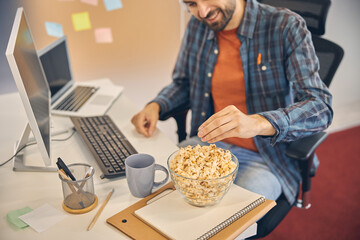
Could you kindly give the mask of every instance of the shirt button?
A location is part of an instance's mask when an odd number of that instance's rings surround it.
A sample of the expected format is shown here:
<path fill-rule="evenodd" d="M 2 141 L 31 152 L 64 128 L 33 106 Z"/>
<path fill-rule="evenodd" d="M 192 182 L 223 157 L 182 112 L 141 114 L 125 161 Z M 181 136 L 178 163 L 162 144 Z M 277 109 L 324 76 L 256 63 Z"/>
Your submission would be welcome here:
<path fill-rule="evenodd" d="M 209 93 L 205 93 L 204 95 L 205 97 L 209 97 Z"/>
<path fill-rule="evenodd" d="M 208 74 L 208 77 L 211 77 L 212 75 L 212 73 L 210 71 Z"/>
<path fill-rule="evenodd" d="M 216 48 L 214 51 L 214 54 L 218 54 L 218 50 Z"/>
<path fill-rule="evenodd" d="M 205 112 L 202 112 L 201 114 L 204 118 L 206 114 L 205 113 Z"/>
<path fill-rule="evenodd" d="M 267 68 L 264 64 L 261 68 L 264 72 Z"/>

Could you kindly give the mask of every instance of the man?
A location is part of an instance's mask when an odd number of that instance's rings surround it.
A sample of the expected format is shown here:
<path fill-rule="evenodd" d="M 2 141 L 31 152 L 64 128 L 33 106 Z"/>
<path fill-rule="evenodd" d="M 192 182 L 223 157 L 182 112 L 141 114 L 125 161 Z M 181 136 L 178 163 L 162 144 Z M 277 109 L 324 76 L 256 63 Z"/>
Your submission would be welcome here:
<path fill-rule="evenodd" d="M 157 121 L 169 112 L 182 106 L 188 106 L 192 111 L 192 117 L 190 139 L 183 142 L 181 146 L 214 143 L 218 146 L 230 150 L 239 159 L 239 170 L 235 180 L 236 184 L 274 200 L 283 192 L 290 203 L 294 203 L 300 180 L 295 161 L 285 156 L 284 152 L 289 142 L 315 133 L 327 128 L 331 124 L 333 113 L 331 107 L 332 96 L 319 77 L 319 65 L 308 30 L 303 19 L 290 11 L 260 4 L 253 0 L 183 0 L 192 16 L 187 27 L 173 74 L 173 82 L 162 90 L 157 97 L 140 112 L 133 117 L 132 122 L 139 133 L 151 138 Z"/>

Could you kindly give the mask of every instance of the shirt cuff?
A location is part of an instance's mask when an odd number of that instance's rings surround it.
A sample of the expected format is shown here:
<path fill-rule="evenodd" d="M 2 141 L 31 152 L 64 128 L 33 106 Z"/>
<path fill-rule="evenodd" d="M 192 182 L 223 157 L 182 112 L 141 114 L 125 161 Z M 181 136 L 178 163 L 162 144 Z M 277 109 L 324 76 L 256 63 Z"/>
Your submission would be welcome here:
<path fill-rule="evenodd" d="M 275 110 L 277 111 L 271 111 L 259 113 L 258 114 L 266 118 L 272 125 L 275 128 L 276 132 L 273 136 L 262 136 L 265 138 L 270 138 L 270 144 L 273 146 L 278 142 L 282 141 L 286 136 L 289 128 L 289 123 L 288 119 L 286 115 L 283 111 L 279 110 Z"/>

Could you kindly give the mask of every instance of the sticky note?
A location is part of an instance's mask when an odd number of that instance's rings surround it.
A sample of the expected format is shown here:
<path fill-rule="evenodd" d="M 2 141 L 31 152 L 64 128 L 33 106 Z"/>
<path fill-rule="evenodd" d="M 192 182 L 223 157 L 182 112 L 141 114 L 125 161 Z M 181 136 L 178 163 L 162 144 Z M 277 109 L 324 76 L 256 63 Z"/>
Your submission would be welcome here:
<path fill-rule="evenodd" d="M 58 37 L 62 37 L 64 35 L 62 25 L 58 23 L 52 22 L 45 22 L 45 25 L 46 31 L 49 36 Z"/>
<path fill-rule="evenodd" d="M 95 39 L 97 43 L 112 43 L 113 41 L 111 28 L 98 28 L 94 30 L 95 35 Z"/>
<path fill-rule="evenodd" d="M 110 11 L 122 8 L 122 4 L 121 0 L 104 0 L 104 3 L 107 11 Z"/>
<path fill-rule="evenodd" d="M 80 0 L 81 2 L 96 6 L 98 5 L 98 0 Z"/>
<path fill-rule="evenodd" d="M 91 29 L 91 24 L 88 12 L 79 12 L 81 13 L 76 13 L 72 14 L 72 20 L 75 31 L 78 31 Z"/>
<path fill-rule="evenodd" d="M 33 210 L 29 207 L 24 207 L 24 208 L 12 211 L 8 213 L 7 214 L 7 220 L 11 223 L 16 227 L 22 229 L 20 228 L 25 228 L 29 226 L 29 225 L 25 223 L 25 222 L 20 219 L 19 220 L 19 216 L 21 216 L 32 211 Z"/>
<path fill-rule="evenodd" d="M 60 221 L 63 220 L 66 216 L 64 213 L 56 209 L 48 204 L 45 204 L 40 207 L 26 214 L 19 217 L 19 218 L 25 222 L 31 227 L 38 232 L 42 232 L 46 230 Z"/>

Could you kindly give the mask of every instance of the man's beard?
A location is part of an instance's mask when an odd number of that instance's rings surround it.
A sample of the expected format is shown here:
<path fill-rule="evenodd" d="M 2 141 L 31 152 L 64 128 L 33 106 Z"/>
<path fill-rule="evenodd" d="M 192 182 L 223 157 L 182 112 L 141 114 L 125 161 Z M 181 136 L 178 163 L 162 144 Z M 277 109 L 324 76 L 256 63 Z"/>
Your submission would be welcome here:
<path fill-rule="evenodd" d="M 208 27 L 215 31 L 220 31 L 224 30 L 227 25 L 232 18 L 235 8 L 235 2 L 236 1 L 232 2 L 231 6 L 225 8 L 225 10 L 221 9 L 220 8 L 213 11 L 209 12 L 205 18 L 201 18 L 201 19 L 204 23 L 208 25 Z M 207 22 L 206 20 L 212 17 L 217 14 L 221 14 L 222 16 L 223 17 L 219 20 L 215 22 L 211 23 Z"/>

